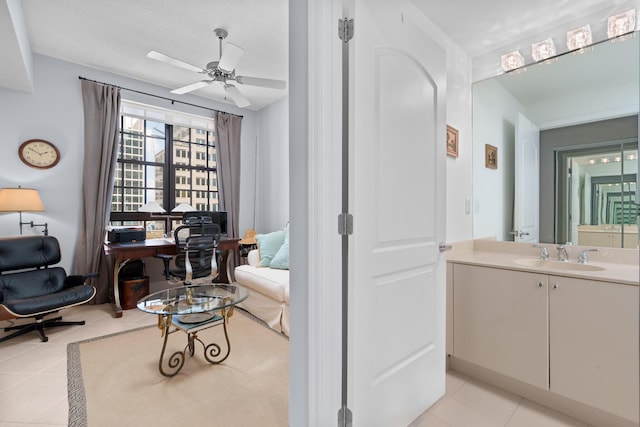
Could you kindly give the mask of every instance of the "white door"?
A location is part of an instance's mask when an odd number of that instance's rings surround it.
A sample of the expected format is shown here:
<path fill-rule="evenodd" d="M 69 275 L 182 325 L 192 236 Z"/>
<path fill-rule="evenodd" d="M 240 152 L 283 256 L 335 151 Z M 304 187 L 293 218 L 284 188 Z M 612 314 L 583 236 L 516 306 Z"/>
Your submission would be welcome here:
<path fill-rule="evenodd" d="M 445 386 L 445 256 L 439 252 L 438 244 L 444 239 L 445 137 L 446 56 L 444 51 L 420 29 L 420 14 L 405 1 L 369 0 L 353 0 L 354 36 L 350 43 L 350 208 L 354 222 L 354 232 L 350 240 L 349 265 L 348 406 L 352 413 L 354 426 L 405 426 L 443 395 Z"/>
<path fill-rule="evenodd" d="M 515 152 L 515 184 L 514 207 L 514 226 L 513 230 L 516 242 L 526 242 L 537 243 L 539 239 L 539 129 L 523 115 L 519 114 L 518 120 L 515 131 L 516 135 Z"/>

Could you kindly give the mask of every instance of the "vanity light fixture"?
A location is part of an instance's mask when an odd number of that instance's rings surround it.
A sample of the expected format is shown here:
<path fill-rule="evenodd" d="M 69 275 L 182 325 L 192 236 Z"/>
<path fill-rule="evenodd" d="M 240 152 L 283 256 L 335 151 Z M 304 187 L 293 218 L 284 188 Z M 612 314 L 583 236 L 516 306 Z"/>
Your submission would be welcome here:
<path fill-rule="evenodd" d="M 610 160 L 607 158 L 603 158 L 601 161 L 601 163 L 609 163 Z"/>
<path fill-rule="evenodd" d="M 621 161 L 621 157 L 617 156 L 616 158 L 615 156 L 615 162 L 619 162 Z"/>
<path fill-rule="evenodd" d="M 548 59 L 556 55 L 556 48 L 553 40 L 550 38 L 545 40 L 535 43 L 531 45 L 533 59 L 538 62 Z"/>
<path fill-rule="evenodd" d="M 634 31 L 636 27 L 636 9 L 631 9 L 624 12 L 608 17 L 608 21 L 607 32 L 608 38 L 615 38 Z"/>
<path fill-rule="evenodd" d="M 592 159 L 590 159 L 589 162 L 589 164 L 593 164 L 592 165 L 596 163 L 596 160 Z"/>
<path fill-rule="evenodd" d="M 634 160 L 636 159 L 636 155 L 632 154 L 629 154 L 627 157 L 628 160 Z"/>
<path fill-rule="evenodd" d="M 581 27 L 571 30 L 567 32 L 567 46 L 570 51 L 582 49 L 592 44 L 592 34 L 590 25 L 586 25 Z"/>
<path fill-rule="evenodd" d="M 506 72 L 514 70 L 521 67 L 525 65 L 525 60 L 521 53 L 517 50 L 514 51 L 501 56 L 501 61 L 502 69 Z"/>

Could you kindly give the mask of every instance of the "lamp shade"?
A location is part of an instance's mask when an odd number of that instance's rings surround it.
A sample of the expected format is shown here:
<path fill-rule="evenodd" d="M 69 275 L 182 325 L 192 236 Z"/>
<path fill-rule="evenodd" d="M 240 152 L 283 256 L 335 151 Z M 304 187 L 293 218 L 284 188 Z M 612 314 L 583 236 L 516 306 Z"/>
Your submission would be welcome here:
<path fill-rule="evenodd" d="M 179 213 L 190 212 L 195 211 L 195 210 L 192 206 L 187 203 L 180 203 L 179 205 L 174 208 L 171 212 L 175 213 Z"/>
<path fill-rule="evenodd" d="M 6 188 L 0 189 L 0 212 L 43 212 L 45 210 L 37 190 L 28 188 L 20 188 Z"/>
<path fill-rule="evenodd" d="M 154 201 L 149 201 L 138 209 L 138 212 L 159 213 L 164 213 L 167 211 L 159 205 Z"/>

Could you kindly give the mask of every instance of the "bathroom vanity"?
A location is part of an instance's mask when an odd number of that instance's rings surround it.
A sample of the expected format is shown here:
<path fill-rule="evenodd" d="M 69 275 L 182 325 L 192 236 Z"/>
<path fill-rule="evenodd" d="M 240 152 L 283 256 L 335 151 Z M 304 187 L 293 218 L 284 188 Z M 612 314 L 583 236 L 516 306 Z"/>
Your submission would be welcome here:
<path fill-rule="evenodd" d="M 610 426 L 638 426 L 639 382 L 639 337 L 638 250 L 600 249 L 596 252 L 588 252 L 589 261 L 585 264 L 577 263 L 578 255 L 587 247 L 567 246 L 569 261 L 557 261 L 555 244 L 544 244 L 550 255 L 547 260 L 540 259 L 541 249 L 528 244 L 477 240 L 456 245 L 447 258 L 448 315 L 447 350 L 451 367 L 462 372 L 485 380 L 595 425 Z"/>

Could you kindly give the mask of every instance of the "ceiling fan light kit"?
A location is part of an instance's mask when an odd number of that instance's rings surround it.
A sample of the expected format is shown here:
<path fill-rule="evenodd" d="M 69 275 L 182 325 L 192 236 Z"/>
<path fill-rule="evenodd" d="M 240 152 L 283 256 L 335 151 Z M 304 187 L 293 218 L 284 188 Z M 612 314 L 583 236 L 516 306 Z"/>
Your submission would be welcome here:
<path fill-rule="evenodd" d="M 273 89 L 286 89 L 286 81 L 265 78 L 236 75 L 235 69 L 245 53 L 244 49 L 231 43 L 226 43 L 223 50 L 222 42 L 228 35 L 227 31 L 217 27 L 213 32 L 219 40 L 219 47 L 220 55 L 218 61 L 210 61 L 204 69 L 156 51 L 150 51 L 146 56 L 152 59 L 205 75 L 211 80 L 203 80 L 172 90 L 171 93 L 178 94 L 184 94 L 204 87 L 215 82 L 222 82 L 226 96 L 234 102 L 238 107 L 242 108 L 250 106 L 250 102 L 233 83 Z"/>

